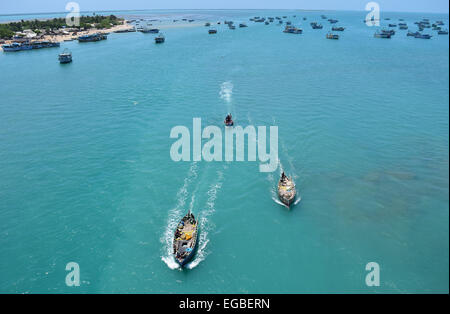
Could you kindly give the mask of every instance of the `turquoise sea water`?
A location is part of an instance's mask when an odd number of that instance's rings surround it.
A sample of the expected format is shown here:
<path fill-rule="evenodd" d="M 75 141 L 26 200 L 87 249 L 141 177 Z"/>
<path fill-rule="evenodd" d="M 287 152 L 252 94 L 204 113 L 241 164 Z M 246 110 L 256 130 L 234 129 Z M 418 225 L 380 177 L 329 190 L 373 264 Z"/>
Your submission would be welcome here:
<path fill-rule="evenodd" d="M 413 39 L 400 30 L 391 40 L 373 39 L 374 28 L 363 25 L 364 12 L 239 11 L 165 12 L 166 16 L 195 14 L 202 20 L 232 19 L 236 22 L 247 20 L 248 28 L 232 30 L 220 25 L 216 35 L 208 35 L 205 27 L 165 29 L 166 43 L 155 46 L 152 34 L 111 34 L 107 41 L 86 44 L 62 43 L 61 48 L 0 54 L 0 292 L 37 293 L 111 293 L 290 293 L 329 292 L 398 293 L 449 292 L 449 37 L 436 35 L 430 40 Z M 274 201 L 278 173 L 260 173 L 256 162 L 173 162 L 170 157 L 170 129 L 178 124 L 192 128 L 192 117 L 201 117 L 203 125 L 221 126 L 226 112 L 232 112 L 237 125 L 279 126 L 279 163 L 288 174 L 294 176 L 302 201 L 289 211 Z M 201 235 L 198 253 L 187 270 L 176 269 L 169 255 L 173 226 L 190 208 L 200 219 Z M 283 34 L 280 26 L 248 23 L 248 17 L 294 15 L 293 23 L 305 29 L 302 35 Z M 391 23 L 402 17 L 414 31 L 414 22 L 426 17 L 448 23 L 448 15 L 390 13 Z M 381 267 L 381 287 L 365 286 L 365 264 L 376 261 Z M 336 18 L 347 28 L 338 41 L 324 39 L 330 24 L 319 15 Z M 77 262 L 81 270 L 81 287 L 65 286 L 66 263 Z M 74 63 L 61 66 L 56 55 L 65 48 L 72 50 Z M 323 22 L 324 30 L 312 30 L 308 23 L 314 20 Z"/>

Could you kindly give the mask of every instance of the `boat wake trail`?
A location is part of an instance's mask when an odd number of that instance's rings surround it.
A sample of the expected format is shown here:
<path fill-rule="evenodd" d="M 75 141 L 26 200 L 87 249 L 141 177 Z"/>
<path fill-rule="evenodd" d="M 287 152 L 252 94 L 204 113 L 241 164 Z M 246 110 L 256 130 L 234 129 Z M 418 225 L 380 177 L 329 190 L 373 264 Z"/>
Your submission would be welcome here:
<path fill-rule="evenodd" d="M 231 101 L 233 90 L 233 84 L 230 82 L 232 81 L 226 81 L 221 84 L 221 89 L 219 93 L 221 98 L 227 102 L 228 103 L 232 102 Z"/>
<path fill-rule="evenodd" d="M 199 212 L 199 233 L 198 246 L 196 254 L 193 261 L 186 266 L 189 269 L 193 269 L 205 259 L 208 254 L 206 250 L 207 245 L 209 241 L 208 234 L 215 226 L 209 221 L 209 217 L 215 212 L 215 203 L 218 193 L 222 187 L 224 175 L 224 172 L 221 170 L 217 170 L 217 182 L 211 184 L 207 193 L 208 197 L 206 204 L 206 208 Z"/>
<path fill-rule="evenodd" d="M 220 87 L 220 93 L 219 91 L 220 98 L 224 100 L 227 106 L 227 111 L 229 114 L 232 110 L 232 101 L 233 87 L 234 87 L 230 80 L 225 82 L 223 82 Z"/>
<path fill-rule="evenodd" d="M 197 177 L 197 163 L 193 162 L 189 170 L 188 176 L 184 179 L 184 183 L 177 193 L 177 199 L 178 201 L 175 207 L 169 211 L 169 215 L 166 229 L 163 236 L 160 240 L 164 245 L 164 253 L 161 257 L 162 261 L 166 263 L 169 268 L 174 269 L 180 268 L 178 264 L 175 260 L 172 253 L 172 249 L 173 233 L 183 213 L 183 209 L 186 203 L 188 196 L 188 189 L 191 184 Z M 190 207 L 192 207 L 195 199 L 195 192 L 192 196 Z"/>

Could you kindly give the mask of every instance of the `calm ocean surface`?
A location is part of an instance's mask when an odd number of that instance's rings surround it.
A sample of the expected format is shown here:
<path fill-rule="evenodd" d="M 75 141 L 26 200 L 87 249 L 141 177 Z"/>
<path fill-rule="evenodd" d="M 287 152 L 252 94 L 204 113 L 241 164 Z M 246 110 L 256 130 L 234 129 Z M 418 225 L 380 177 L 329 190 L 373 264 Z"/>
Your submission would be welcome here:
<path fill-rule="evenodd" d="M 153 17 L 161 13 L 167 18 L 187 16 L 202 20 L 247 21 L 249 28 L 231 30 L 220 24 L 217 35 L 208 35 L 205 27 L 166 29 L 166 43 L 156 46 L 150 33 L 111 34 L 107 41 L 96 43 L 61 43 L 61 48 L 0 54 L 0 292 L 37 293 L 107 293 L 111 292 L 180 293 L 268 293 L 351 292 L 376 293 L 449 292 L 449 36 L 434 36 L 430 41 L 406 37 L 406 31 L 400 31 L 390 40 L 374 39 L 372 29 L 362 22 L 367 12 L 237 11 L 123 12 L 123 16 Z M 227 111 L 232 113 L 237 125 L 279 126 L 279 162 L 287 173 L 294 176 L 302 201 L 289 211 L 274 201 L 279 169 L 272 174 L 260 173 L 257 162 L 173 162 L 170 157 L 170 129 L 178 124 L 192 128 L 192 117 L 201 117 L 203 125 L 221 125 Z M 175 224 L 190 208 L 200 219 L 200 247 L 188 270 L 175 269 L 169 254 Z M 283 34 L 282 26 L 248 23 L 248 17 L 294 15 L 293 24 L 304 29 L 303 35 Z M 412 23 L 426 17 L 433 21 L 442 19 L 448 28 L 448 15 L 392 13 L 383 15 L 396 22 L 403 17 L 413 31 L 417 27 Z M 381 287 L 365 286 L 365 264 L 376 261 L 381 267 Z M 77 261 L 81 270 L 81 287 L 65 286 L 65 265 Z M 339 19 L 346 28 L 338 41 L 324 39 L 330 25 L 320 14 Z M 56 57 L 65 47 L 73 52 L 74 63 L 62 67 Z M 308 23 L 314 20 L 324 23 L 324 30 L 312 30 Z"/>

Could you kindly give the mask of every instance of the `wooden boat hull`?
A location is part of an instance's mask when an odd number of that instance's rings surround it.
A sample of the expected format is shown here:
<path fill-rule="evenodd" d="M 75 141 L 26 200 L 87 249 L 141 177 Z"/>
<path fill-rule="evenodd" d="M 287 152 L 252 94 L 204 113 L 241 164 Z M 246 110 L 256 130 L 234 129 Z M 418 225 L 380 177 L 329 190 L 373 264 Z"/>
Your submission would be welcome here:
<path fill-rule="evenodd" d="M 182 268 L 191 261 L 196 252 L 198 244 L 198 220 L 195 220 L 194 216 L 190 212 L 182 218 L 179 223 L 176 230 L 174 235 L 173 246 L 173 252 L 175 260 Z M 189 238 L 186 237 L 189 235 Z"/>
<path fill-rule="evenodd" d="M 296 193 L 295 184 L 290 180 L 284 183 L 280 180 L 278 184 L 278 196 L 281 202 L 287 206 L 289 207 L 290 205 L 294 203 L 296 195 Z"/>

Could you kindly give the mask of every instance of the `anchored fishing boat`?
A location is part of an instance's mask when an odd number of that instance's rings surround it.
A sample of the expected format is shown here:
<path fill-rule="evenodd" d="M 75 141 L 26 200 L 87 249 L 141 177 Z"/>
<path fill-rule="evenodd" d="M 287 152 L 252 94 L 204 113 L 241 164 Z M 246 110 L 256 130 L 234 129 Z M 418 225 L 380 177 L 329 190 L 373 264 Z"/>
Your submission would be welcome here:
<path fill-rule="evenodd" d="M 421 34 L 418 32 L 409 32 L 408 31 L 407 36 L 411 37 L 415 37 L 417 34 Z"/>
<path fill-rule="evenodd" d="M 376 32 L 374 35 L 375 38 L 386 38 L 390 39 L 392 35 L 390 34 L 392 33 L 382 32 Z"/>
<path fill-rule="evenodd" d="M 165 42 L 165 38 L 163 34 L 161 32 L 159 35 L 155 37 L 155 43 L 158 44 L 163 43 Z"/>
<path fill-rule="evenodd" d="M 198 220 L 196 220 L 193 214 L 189 211 L 180 221 L 178 225 L 174 235 L 173 246 L 173 251 L 174 257 L 177 263 L 182 267 L 186 265 L 190 261 L 194 255 L 197 244 L 198 232 Z"/>
<path fill-rule="evenodd" d="M 284 175 L 284 172 L 283 172 L 280 179 L 278 183 L 278 194 L 280 201 L 289 207 L 294 201 L 295 200 L 296 192 L 295 184 L 292 179 Z"/>
<path fill-rule="evenodd" d="M 283 31 L 284 33 L 301 34 L 302 34 L 303 30 L 302 29 L 291 26 L 286 26 L 284 30 Z"/>
<path fill-rule="evenodd" d="M 326 36 L 327 39 L 332 39 L 336 40 L 339 39 L 339 35 L 330 33 L 329 32 Z"/>
<path fill-rule="evenodd" d="M 423 39 L 431 39 L 432 37 L 432 35 L 426 34 L 417 33 L 414 37 L 416 38 Z"/>
<path fill-rule="evenodd" d="M 95 42 L 108 39 L 106 34 L 96 33 L 94 34 L 88 35 L 84 35 L 77 38 L 79 39 L 77 39 L 79 43 L 86 42 Z"/>
<path fill-rule="evenodd" d="M 63 52 L 59 54 L 59 58 L 58 58 L 60 63 L 62 64 L 71 63 L 72 61 L 72 54 L 66 47 Z"/>

